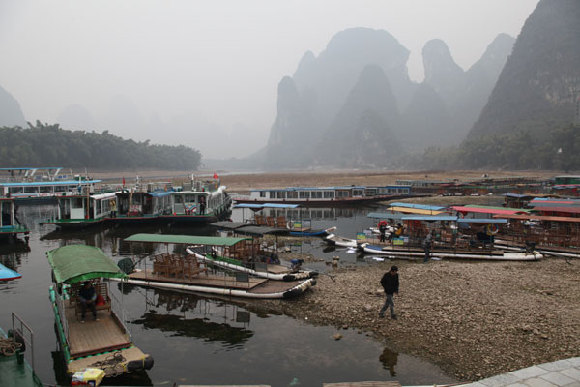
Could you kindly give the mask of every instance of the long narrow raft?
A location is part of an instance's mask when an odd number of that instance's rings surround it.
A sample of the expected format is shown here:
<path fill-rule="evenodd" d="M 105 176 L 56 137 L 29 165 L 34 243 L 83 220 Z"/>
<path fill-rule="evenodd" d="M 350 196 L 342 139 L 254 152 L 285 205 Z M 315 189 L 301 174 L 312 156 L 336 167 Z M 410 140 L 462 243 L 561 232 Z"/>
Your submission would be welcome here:
<path fill-rule="evenodd" d="M 313 278 L 297 281 L 285 282 L 249 277 L 239 282 L 235 277 L 220 276 L 201 274 L 197 276 L 189 278 L 171 278 L 154 273 L 148 269 L 131 273 L 125 281 L 130 284 L 167 289 L 173 289 L 238 297 L 264 299 L 273 299 L 292 298 L 297 297 L 316 284 L 316 280 Z M 121 279 L 110 279 L 119 281 Z"/>
<path fill-rule="evenodd" d="M 241 261 L 219 256 L 220 255 L 214 256 L 196 251 L 194 247 L 186 249 L 188 253 L 193 255 L 202 262 L 211 264 L 221 268 L 227 269 L 239 272 L 247 273 L 256 277 L 277 281 L 283 281 L 288 282 L 304 280 L 318 276 L 318 272 L 309 270 L 292 271 L 290 268 L 280 265 L 272 264 L 263 264 L 263 270 L 257 270 L 244 266 Z"/>
<path fill-rule="evenodd" d="M 490 251 L 486 250 L 482 251 L 464 251 L 442 250 L 433 249 L 430 253 L 431 257 L 436 257 L 452 259 L 470 259 L 493 260 L 529 261 L 538 260 L 543 258 L 543 254 L 536 252 L 513 252 L 498 250 Z M 376 255 L 391 255 L 399 258 L 408 257 L 424 257 L 424 251 L 413 249 L 396 248 L 376 246 L 363 243 L 362 248 L 364 253 Z"/>

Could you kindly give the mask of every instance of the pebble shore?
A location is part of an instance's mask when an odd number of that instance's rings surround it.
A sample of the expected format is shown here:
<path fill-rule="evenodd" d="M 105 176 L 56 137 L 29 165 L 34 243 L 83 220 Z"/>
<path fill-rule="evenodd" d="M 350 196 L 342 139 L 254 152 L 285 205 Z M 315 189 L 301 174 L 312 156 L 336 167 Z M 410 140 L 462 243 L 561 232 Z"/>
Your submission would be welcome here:
<path fill-rule="evenodd" d="M 471 381 L 551 361 L 580 356 L 580 260 L 545 259 L 537 262 L 489 262 L 431 261 L 427 264 L 405 261 L 384 262 L 365 266 L 337 267 L 327 275 L 320 276 L 317 285 L 303 297 L 282 304 L 285 313 L 312 323 L 335 326 L 337 330 L 353 328 L 382 340 L 394 350 L 424 358 L 436 364 L 448 373 L 463 381 Z M 380 279 L 393 263 L 399 267 L 400 293 L 394 297 L 398 320 L 378 318 L 378 312 L 384 301 L 384 294 L 380 286 Z"/>

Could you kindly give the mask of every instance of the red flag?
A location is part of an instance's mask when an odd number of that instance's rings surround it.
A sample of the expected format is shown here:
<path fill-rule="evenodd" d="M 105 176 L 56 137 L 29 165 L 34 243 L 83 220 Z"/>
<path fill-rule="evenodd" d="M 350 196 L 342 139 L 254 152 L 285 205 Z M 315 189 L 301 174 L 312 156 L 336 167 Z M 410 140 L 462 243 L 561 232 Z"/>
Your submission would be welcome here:
<path fill-rule="evenodd" d="M 214 179 L 218 179 L 218 175 L 215 171 L 213 177 Z"/>
<path fill-rule="evenodd" d="M 125 187 L 126 181 L 125 183 L 125 179 L 123 176 L 122 183 L 123 187 Z"/>

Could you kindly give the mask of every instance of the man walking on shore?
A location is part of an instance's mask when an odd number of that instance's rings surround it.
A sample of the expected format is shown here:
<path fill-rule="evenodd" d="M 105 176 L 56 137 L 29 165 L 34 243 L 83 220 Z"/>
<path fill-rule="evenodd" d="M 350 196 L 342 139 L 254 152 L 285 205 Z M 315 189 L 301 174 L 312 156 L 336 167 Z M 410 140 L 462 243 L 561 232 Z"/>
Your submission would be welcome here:
<path fill-rule="evenodd" d="M 379 317 L 383 318 L 387 309 L 390 307 L 391 319 L 397 319 L 394 309 L 393 295 L 398 293 L 399 287 L 399 283 L 398 270 L 397 266 L 392 266 L 389 272 L 385 273 L 381 280 L 381 284 L 385 291 L 386 295 L 386 299 L 385 303 L 379 313 Z"/>

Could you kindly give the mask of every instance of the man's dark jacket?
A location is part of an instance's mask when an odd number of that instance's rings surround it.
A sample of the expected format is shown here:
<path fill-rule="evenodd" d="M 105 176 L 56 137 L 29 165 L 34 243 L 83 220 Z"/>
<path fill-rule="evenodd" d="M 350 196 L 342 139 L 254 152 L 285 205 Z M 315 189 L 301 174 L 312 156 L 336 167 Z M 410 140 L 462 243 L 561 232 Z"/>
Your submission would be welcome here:
<path fill-rule="evenodd" d="M 391 294 L 398 293 L 399 287 L 399 279 L 398 274 L 393 275 L 392 276 L 390 272 L 385 273 L 385 274 L 381 280 L 382 285 L 385 290 L 386 294 Z"/>

